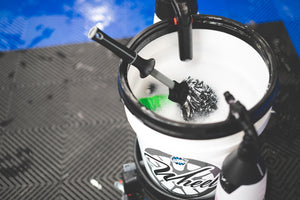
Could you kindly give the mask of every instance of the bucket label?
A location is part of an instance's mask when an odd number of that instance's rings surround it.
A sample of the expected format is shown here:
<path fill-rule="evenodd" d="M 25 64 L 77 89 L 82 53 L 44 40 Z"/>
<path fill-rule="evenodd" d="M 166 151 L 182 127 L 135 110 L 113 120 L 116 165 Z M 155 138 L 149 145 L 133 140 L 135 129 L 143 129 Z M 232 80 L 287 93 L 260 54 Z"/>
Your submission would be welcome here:
<path fill-rule="evenodd" d="M 158 150 L 154 149 L 147 148 L 144 152 L 146 162 L 157 182 L 161 187 L 177 196 L 186 197 L 198 197 L 203 196 L 209 194 L 215 190 L 219 176 L 220 170 L 219 168 L 211 164 L 200 161 L 195 160 L 176 156 L 168 154 Z"/>

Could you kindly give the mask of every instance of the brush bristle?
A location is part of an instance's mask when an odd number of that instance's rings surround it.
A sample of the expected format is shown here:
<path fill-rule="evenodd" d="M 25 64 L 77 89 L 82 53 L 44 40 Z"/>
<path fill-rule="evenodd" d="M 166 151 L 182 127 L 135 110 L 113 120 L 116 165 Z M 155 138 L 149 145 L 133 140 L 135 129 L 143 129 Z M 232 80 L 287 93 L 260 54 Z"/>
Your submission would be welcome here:
<path fill-rule="evenodd" d="M 204 117 L 208 115 L 217 109 L 217 104 L 218 100 L 217 96 L 213 90 L 207 85 L 202 81 L 188 77 L 185 81 L 188 85 L 189 91 L 186 102 L 182 105 L 182 109 L 183 117 L 186 121 L 188 121 L 192 120 L 197 117 Z"/>

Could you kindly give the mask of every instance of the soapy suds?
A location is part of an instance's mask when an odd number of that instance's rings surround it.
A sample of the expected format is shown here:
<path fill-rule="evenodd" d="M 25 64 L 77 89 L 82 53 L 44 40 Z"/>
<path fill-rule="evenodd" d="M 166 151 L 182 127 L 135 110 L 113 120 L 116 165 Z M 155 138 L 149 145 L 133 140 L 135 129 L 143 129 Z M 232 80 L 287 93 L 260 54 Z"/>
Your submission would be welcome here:
<path fill-rule="evenodd" d="M 201 116 L 190 123 L 210 123 L 224 121 L 228 116 L 229 112 L 229 108 L 223 96 L 224 91 L 229 91 L 240 101 L 244 104 L 247 109 L 251 109 L 256 103 L 262 99 L 268 87 L 269 77 L 269 72 L 267 67 L 260 55 L 249 45 L 245 42 L 229 34 L 218 31 L 197 29 L 193 31 L 193 44 L 194 59 L 188 62 L 183 62 L 179 60 L 177 34 L 173 33 L 163 36 L 151 42 L 138 53 L 145 58 L 153 58 L 157 61 L 155 67 L 172 79 L 180 82 L 190 76 L 203 82 L 213 89 L 218 99 L 217 105 L 218 109 L 206 116 Z M 128 78 L 129 84 L 134 95 L 138 98 L 148 97 L 154 95 L 168 95 L 168 89 L 150 76 L 144 79 L 139 79 L 139 73 L 134 67 L 130 67 L 128 74 Z M 165 104 L 154 112 L 168 119 L 185 122 L 181 114 L 181 110 L 178 104 L 172 102 Z"/>
<path fill-rule="evenodd" d="M 183 117 L 183 115 L 182 110 L 180 105 L 169 100 L 168 101 L 164 100 L 161 101 L 160 106 L 153 107 L 146 105 L 149 109 L 160 115 L 173 120 L 178 121 L 182 121 L 182 122 L 186 121 Z M 196 115 L 190 120 L 187 120 L 191 123 L 195 122 L 196 123 L 200 122 L 203 123 L 207 123 L 212 116 L 215 120 L 221 120 L 224 113 L 222 114 L 221 112 L 226 110 L 222 104 L 222 102 L 220 103 L 219 104 L 217 100 L 216 102 L 216 107 L 221 107 L 222 105 L 223 109 L 217 109 L 217 108 L 210 111 L 205 111 L 201 112 Z M 149 94 L 149 99 L 150 99 L 154 97 L 158 94 L 154 91 L 153 93 Z M 217 96 L 222 95 L 217 93 L 215 96 Z M 144 105 L 145 104 L 143 101 L 139 101 Z M 156 85 L 156 87 L 161 87 L 158 85 Z M 144 99 L 143 97 L 139 100 Z M 209 107 L 206 108 L 209 109 Z"/>

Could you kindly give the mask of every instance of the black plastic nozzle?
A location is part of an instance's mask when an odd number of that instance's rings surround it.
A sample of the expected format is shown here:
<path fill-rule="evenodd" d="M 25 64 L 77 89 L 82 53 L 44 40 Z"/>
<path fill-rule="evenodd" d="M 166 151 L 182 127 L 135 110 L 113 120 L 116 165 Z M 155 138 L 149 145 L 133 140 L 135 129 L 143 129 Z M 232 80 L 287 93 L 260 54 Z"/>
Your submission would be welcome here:
<path fill-rule="evenodd" d="M 192 32 L 192 15 L 197 13 L 198 9 L 197 0 L 156 0 L 156 6 L 155 11 L 157 16 L 162 20 L 167 19 L 174 19 L 174 23 L 177 27 L 179 47 L 180 60 L 184 61 L 193 59 Z"/>
<path fill-rule="evenodd" d="M 245 144 L 252 145 L 254 149 L 252 150 L 258 151 L 258 135 L 256 130 L 252 122 L 248 111 L 245 107 L 246 106 L 242 105 L 240 101 L 236 101 L 232 94 L 227 91 L 227 92 L 224 93 L 225 98 L 230 107 L 230 114 L 238 121 L 245 133 L 245 140 L 243 141 Z M 251 141 L 246 138 L 251 137 Z M 252 142 L 250 143 L 252 144 L 248 144 L 248 141 Z M 258 152 L 253 152 L 256 153 Z"/>

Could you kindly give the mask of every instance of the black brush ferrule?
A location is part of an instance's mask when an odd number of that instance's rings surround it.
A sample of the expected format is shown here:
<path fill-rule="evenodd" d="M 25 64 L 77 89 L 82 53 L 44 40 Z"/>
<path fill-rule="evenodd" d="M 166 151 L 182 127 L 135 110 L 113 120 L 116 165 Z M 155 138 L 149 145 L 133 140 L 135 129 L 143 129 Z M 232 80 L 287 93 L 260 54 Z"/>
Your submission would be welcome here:
<path fill-rule="evenodd" d="M 181 104 L 179 105 L 183 105 L 186 102 L 189 91 L 188 84 L 184 81 L 180 83 L 179 83 L 175 81 L 175 85 L 173 89 L 169 89 L 169 94 L 168 99 L 172 101 Z"/>

